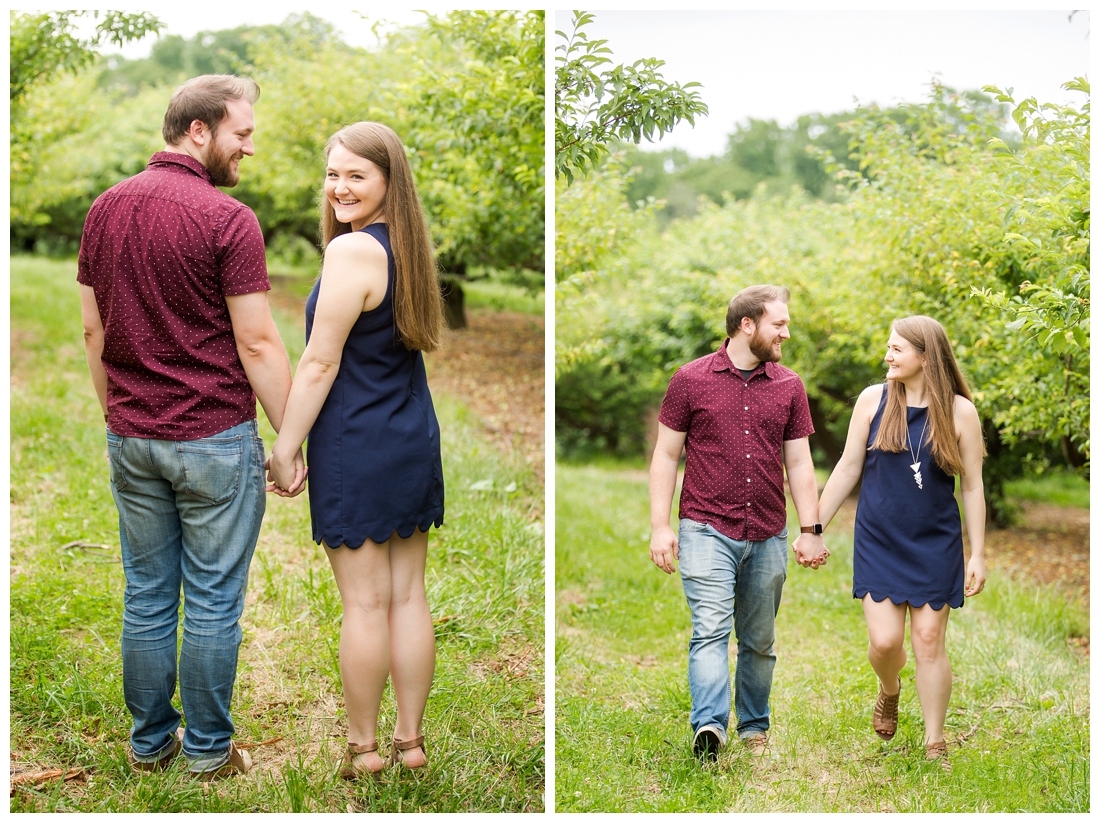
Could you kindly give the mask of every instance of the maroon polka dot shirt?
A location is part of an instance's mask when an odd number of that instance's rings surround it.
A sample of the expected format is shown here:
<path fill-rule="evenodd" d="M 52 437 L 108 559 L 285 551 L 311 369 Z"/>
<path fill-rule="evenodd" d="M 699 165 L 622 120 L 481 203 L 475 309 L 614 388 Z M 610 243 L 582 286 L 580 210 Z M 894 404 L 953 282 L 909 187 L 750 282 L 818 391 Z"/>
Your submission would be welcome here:
<path fill-rule="evenodd" d="M 677 432 L 685 432 L 686 469 L 679 505 L 679 516 L 710 525 L 731 539 L 759 541 L 776 536 L 784 530 L 787 519 L 782 452 L 783 441 L 805 438 L 814 431 L 804 385 L 796 373 L 774 362 L 759 365 L 747 380 L 731 363 L 726 351 L 728 337 L 719 350 L 682 366 L 672 377 L 659 413 L 660 422 Z"/>
<path fill-rule="evenodd" d="M 188 155 L 161 151 L 153 155 L 146 170 L 112 187 L 96 199 L 85 222 L 78 264 L 78 282 L 93 288 L 105 335 L 102 361 L 108 376 L 108 426 L 118 435 L 171 440 L 191 440 L 215 434 L 256 417 L 255 398 L 238 355 L 225 297 L 269 290 L 262 233 L 251 209 L 214 187 L 203 164 Z"/>

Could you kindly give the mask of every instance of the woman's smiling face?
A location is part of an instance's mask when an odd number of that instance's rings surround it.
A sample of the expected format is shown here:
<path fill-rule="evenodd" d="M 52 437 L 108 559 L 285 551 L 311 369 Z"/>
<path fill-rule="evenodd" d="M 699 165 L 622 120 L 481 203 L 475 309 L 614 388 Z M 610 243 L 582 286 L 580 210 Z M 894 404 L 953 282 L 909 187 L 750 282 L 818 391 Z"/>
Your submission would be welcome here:
<path fill-rule="evenodd" d="M 887 346 L 887 351 L 884 359 L 888 365 L 887 379 L 904 380 L 912 377 L 923 369 L 923 358 L 914 345 L 895 331 L 891 333 Z"/>
<path fill-rule="evenodd" d="M 355 232 L 371 223 L 380 221 L 384 216 L 383 207 L 388 187 L 384 174 L 373 162 L 354 153 L 337 142 L 329 152 L 326 172 L 325 195 L 333 209 L 337 220 L 350 225 Z"/>

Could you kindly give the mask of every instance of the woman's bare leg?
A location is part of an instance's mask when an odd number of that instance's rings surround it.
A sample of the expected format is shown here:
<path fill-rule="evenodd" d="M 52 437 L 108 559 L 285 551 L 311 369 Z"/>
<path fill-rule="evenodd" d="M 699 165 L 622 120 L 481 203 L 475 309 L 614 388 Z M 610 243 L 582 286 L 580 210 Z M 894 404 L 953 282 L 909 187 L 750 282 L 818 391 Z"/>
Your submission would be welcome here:
<path fill-rule="evenodd" d="M 391 597 L 389 612 L 390 663 L 394 692 L 398 710 L 394 737 L 401 740 L 410 740 L 419 736 L 428 696 L 434 674 L 435 656 L 434 628 L 425 592 L 425 572 L 428 538 L 427 532 L 416 531 L 407 539 L 392 534 L 389 542 Z M 409 768 L 418 768 L 426 764 L 426 755 L 421 747 L 404 750 L 402 757 Z"/>
<path fill-rule="evenodd" d="M 891 696 L 898 693 L 898 676 L 906 661 L 904 638 L 906 605 L 895 605 L 888 597 L 877 603 L 873 600 L 870 593 L 861 598 L 869 635 L 868 658 L 879 679 L 884 693 Z"/>
<path fill-rule="evenodd" d="M 391 598 L 390 543 L 377 544 L 368 540 L 358 549 L 325 547 L 341 595 L 343 614 L 340 638 L 340 666 L 348 724 L 349 743 L 363 745 L 377 742 L 377 725 L 382 697 L 389 671 L 391 643 L 389 625 Z M 377 772 L 383 767 L 384 748 L 382 753 L 368 753 L 355 756 L 355 766 Z"/>
<path fill-rule="evenodd" d="M 946 605 L 937 611 L 927 604 L 919 608 L 909 607 L 911 624 L 910 632 L 916 666 L 916 686 L 925 724 L 925 745 L 943 741 L 945 720 L 952 687 L 952 674 L 949 660 L 946 653 L 945 636 L 951 607 Z"/>

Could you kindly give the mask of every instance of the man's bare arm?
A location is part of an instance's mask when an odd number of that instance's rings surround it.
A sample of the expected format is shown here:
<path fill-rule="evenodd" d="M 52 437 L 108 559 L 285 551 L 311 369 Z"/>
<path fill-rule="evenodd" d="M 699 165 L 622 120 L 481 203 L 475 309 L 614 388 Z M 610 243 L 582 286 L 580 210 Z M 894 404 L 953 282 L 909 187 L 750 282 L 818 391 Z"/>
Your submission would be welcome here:
<path fill-rule="evenodd" d="M 804 525 L 813 525 L 819 522 L 818 495 L 808 437 L 795 440 L 785 441 L 783 445 L 783 457 L 792 499 L 795 505 L 800 523 Z M 828 552 L 821 536 L 809 534 L 799 534 L 794 543 L 797 563 L 805 567 L 817 568 L 825 564 Z"/>
<path fill-rule="evenodd" d="M 678 542 L 676 533 L 670 525 L 671 507 L 676 485 L 678 464 L 686 438 L 686 432 L 678 432 L 659 422 L 658 439 L 652 458 L 650 470 L 650 505 L 651 527 L 650 558 L 656 565 L 668 574 L 675 572 L 674 560 L 678 560 Z"/>
<path fill-rule="evenodd" d="M 80 283 L 81 310 L 87 362 L 95 389 L 103 414 L 107 415 L 107 393 L 108 377 L 102 362 L 102 356 L 104 345 L 104 329 L 92 287 Z"/>

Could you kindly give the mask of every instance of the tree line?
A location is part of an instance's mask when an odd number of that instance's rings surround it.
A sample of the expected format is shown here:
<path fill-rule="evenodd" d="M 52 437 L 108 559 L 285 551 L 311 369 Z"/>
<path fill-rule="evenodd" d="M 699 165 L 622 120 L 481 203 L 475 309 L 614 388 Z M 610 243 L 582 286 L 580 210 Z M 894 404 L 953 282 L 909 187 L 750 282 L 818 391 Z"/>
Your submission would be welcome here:
<path fill-rule="evenodd" d="M 148 59 L 134 60 L 95 54 L 111 33 L 82 44 L 72 35 L 73 12 L 12 13 L 11 238 L 13 249 L 72 252 L 79 242 L 83 220 L 93 199 L 109 186 L 141 170 L 152 153 L 164 147 L 159 128 L 168 99 L 180 81 L 200 73 L 238 73 L 253 77 L 262 89 L 257 108 L 257 157 L 246 166 L 234 195 L 256 211 L 272 254 L 291 263 L 317 259 L 317 202 L 323 181 L 323 143 L 342 125 L 368 118 L 393 126 L 405 142 L 431 224 L 438 257 L 446 277 L 466 277 L 476 270 L 493 270 L 533 288 L 541 285 L 544 262 L 543 12 L 539 11 L 453 11 L 386 34 L 373 50 L 349 46 L 330 23 L 308 13 L 289 16 L 282 24 L 201 32 L 191 39 L 168 35 L 156 42 Z M 46 67 L 16 97 L 17 54 L 41 53 Z M 118 43 L 158 29 L 156 18 L 129 16 L 134 28 L 112 41 Z"/>
<path fill-rule="evenodd" d="M 732 136 L 726 164 L 761 176 L 750 195 L 696 191 L 692 211 L 661 225 L 655 186 L 640 200 L 633 186 L 648 173 L 629 164 L 639 155 L 620 151 L 610 139 L 600 146 L 601 163 L 557 180 L 557 327 L 556 426 L 559 455 L 582 456 L 596 451 L 641 454 L 667 381 L 679 365 L 714 350 L 723 338 L 723 308 L 732 294 L 753 282 L 778 282 L 791 287 L 792 340 L 784 359 L 806 382 L 816 431 L 810 441 L 825 466 L 838 460 L 855 396 L 869 383 L 884 379 L 882 359 L 891 320 L 910 314 L 929 314 L 945 324 L 972 388 L 985 430 L 987 507 L 994 523 L 1010 523 L 1014 510 L 1004 495 L 1004 480 L 1058 463 L 1088 474 L 1090 453 L 1089 84 L 1080 77 L 1066 85 L 1084 98 L 1078 106 L 1043 105 L 988 86 L 980 95 L 933 86 L 926 102 L 885 110 L 870 106 L 847 114 L 834 125 L 842 140 L 806 152 L 828 178 L 833 197 L 819 198 L 812 185 L 768 186 L 786 173 L 777 159 L 783 136 L 753 141 L 746 135 L 764 128 L 751 122 Z M 1010 112 L 1021 134 L 1013 141 L 1005 140 L 1005 114 Z M 746 161 L 746 142 L 755 144 L 755 165 Z M 574 58 L 559 44 L 559 64 Z M 675 167 L 662 184 L 677 181 Z"/>

